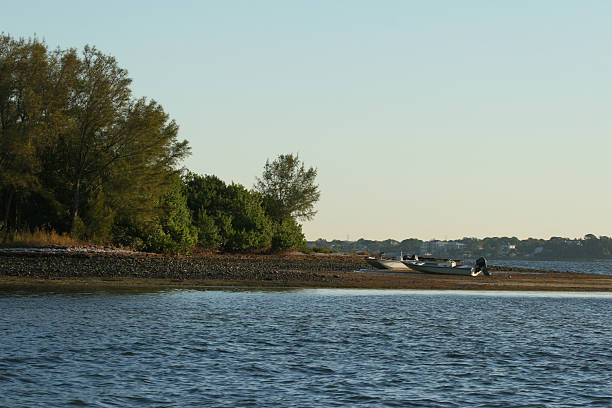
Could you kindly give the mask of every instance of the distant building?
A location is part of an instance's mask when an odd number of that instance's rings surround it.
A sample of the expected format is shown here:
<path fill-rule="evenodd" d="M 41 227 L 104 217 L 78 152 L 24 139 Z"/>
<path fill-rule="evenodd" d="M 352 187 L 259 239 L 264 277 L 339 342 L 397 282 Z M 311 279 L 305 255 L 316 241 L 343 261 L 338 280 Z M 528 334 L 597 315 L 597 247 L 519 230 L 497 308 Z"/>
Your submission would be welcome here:
<path fill-rule="evenodd" d="M 465 244 L 460 242 L 454 241 L 447 241 L 433 240 L 431 241 L 423 242 L 420 249 L 422 255 L 426 255 L 445 254 L 451 252 L 462 251 L 466 246 Z"/>
<path fill-rule="evenodd" d="M 503 256 L 508 256 L 512 254 L 516 251 L 516 244 L 506 243 L 502 245 L 499 251 L 499 254 Z"/>

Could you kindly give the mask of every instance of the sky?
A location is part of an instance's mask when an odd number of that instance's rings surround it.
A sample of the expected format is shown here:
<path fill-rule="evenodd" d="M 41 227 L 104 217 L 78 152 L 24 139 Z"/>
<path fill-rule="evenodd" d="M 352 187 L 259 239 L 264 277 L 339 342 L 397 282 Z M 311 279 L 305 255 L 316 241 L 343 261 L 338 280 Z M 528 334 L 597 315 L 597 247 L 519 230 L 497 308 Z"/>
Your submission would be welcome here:
<path fill-rule="evenodd" d="M 78 48 L 88 44 L 116 58 L 132 79 L 133 96 L 155 99 L 180 126 L 180 138 L 189 140 L 193 154 L 183 165 L 195 173 L 208 174 L 252 188 L 267 159 L 296 152 L 307 167 L 315 167 L 321 195 L 315 218 L 302 224 L 307 239 L 456 239 L 464 237 L 515 236 L 519 238 L 582 237 L 587 234 L 612 236 L 612 51 L 612 2 L 606 0 L 424 1 L 359 0 L 197 1 L 32 1 L 1 3 L 0 31 L 17 38 L 38 36 L 52 48 Z"/>

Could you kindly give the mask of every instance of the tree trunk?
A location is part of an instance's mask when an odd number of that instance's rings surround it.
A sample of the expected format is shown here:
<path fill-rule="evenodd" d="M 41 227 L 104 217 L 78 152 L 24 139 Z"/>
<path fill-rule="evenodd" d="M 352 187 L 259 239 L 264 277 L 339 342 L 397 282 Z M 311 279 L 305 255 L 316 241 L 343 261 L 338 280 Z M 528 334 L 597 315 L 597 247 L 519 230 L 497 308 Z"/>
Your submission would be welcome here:
<path fill-rule="evenodd" d="M 74 193 L 73 198 L 71 218 L 71 231 L 74 232 L 77 216 L 78 218 L 78 213 L 80 197 L 80 179 L 77 179 L 75 183 Z"/>
<path fill-rule="evenodd" d="M 8 224 L 10 215 L 10 211 L 13 199 L 14 193 L 14 189 L 10 188 L 8 194 L 7 192 L 7 197 L 5 205 L 7 206 L 5 208 L 4 221 L 1 229 L 5 229 L 8 230 Z"/>
<path fill-rule="evenodd" d="M 18 192 L 17 193 L 14 200 L 15 202 L 15 230 L 19 230 L 23 226 L 21 225 L 22 221 L 20 207 L 20 206 L 22 199 L 23 194 Z"/>

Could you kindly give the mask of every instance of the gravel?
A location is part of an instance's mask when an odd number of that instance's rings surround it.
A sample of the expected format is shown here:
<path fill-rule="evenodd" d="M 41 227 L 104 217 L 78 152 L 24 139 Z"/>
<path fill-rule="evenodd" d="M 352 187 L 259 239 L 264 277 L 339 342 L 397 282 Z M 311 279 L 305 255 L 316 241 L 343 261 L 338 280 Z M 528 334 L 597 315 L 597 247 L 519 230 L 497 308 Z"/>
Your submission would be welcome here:
<path fill-rule="evenodd" d="M 160 256 L 151 254 L 138 254 L 82 252 L 59 252 L 1 251 L 0 256 L 0 276 L 27 277 L 50 279 L 95 277 L 100 278 L 152 278 L 186 280 L 198 279 L 207 280 L 246 280 L 317 281 L 326 280 L 336 272 L 347 272 L 367 267 L 367 263 L 361 258 L 353 256 L 285 256 L 257 255 L 218 255 L 183 257 Z"/>

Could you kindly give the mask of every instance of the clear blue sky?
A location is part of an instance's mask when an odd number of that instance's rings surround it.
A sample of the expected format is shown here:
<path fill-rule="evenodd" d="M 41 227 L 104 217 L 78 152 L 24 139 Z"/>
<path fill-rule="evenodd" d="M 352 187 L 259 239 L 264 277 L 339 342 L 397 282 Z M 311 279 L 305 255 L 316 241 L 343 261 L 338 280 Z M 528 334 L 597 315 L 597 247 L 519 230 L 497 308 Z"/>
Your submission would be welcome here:
<path fill-rule="evenodd" d="M 155 98 L 180 125 L 180 136 L 189 140 L 194 154 L 185 163 L 190 170 L 252 187 L 267 158 L 283 153 L 298 153 L 307 165 L 316 167 L 322 196 L 315 219 L 303 225 L 307 238 L 452 239 L 467 236 L 580 237 L 588 233 L 612 236 L 612 1 L 562 1 L 314 1 L 33 1 L 4 3 L 0 15 L 0 30 L 15 37 L 38 35 L 53 49 L 92 45 L 115 57 L 132 78 L 134 95 Z"/>

